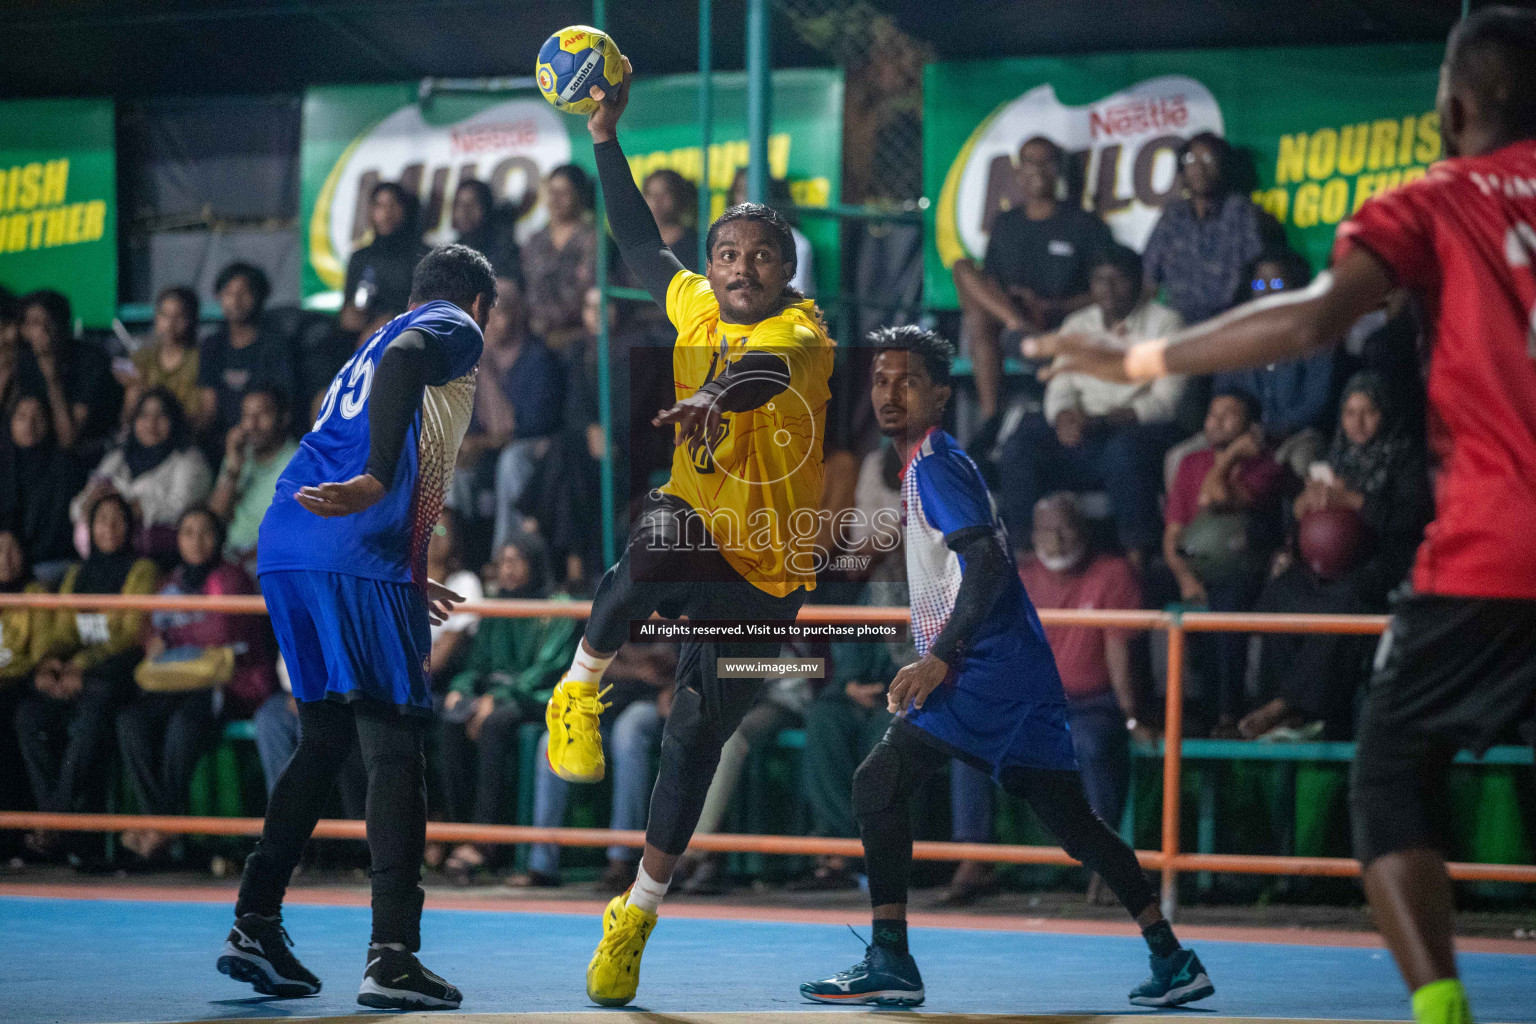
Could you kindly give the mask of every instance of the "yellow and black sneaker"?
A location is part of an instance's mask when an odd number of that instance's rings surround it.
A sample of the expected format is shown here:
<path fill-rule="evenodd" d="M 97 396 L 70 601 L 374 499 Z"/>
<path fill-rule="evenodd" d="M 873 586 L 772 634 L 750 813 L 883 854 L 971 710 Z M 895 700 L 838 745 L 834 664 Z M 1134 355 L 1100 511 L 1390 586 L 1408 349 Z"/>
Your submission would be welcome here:
<path fill-rule="evenodd" d="M 637 992 L 641 959 L 648 939 L 658 920 L 657 915 L 631 905 L 626 891 L 609 902 L 603 915 L 603 936 L 587 969 L 587 993 L 590 1000 L 598 1005 L 612 1007 L 624 1006 L 633 1000 Z"/>
<path fill-rule="evenodd" d="M 597 684 L 565 678 L 555 688 L 545 710 L 548 733 L 547 759 L 551 769 L 557 777 L 569 782 L 594 783 L 602 780 L 605 773 L 605 761 L 599 726 L 601 713 L 611 705 L 601 700 L 611 688 L 598 689 Z"/>

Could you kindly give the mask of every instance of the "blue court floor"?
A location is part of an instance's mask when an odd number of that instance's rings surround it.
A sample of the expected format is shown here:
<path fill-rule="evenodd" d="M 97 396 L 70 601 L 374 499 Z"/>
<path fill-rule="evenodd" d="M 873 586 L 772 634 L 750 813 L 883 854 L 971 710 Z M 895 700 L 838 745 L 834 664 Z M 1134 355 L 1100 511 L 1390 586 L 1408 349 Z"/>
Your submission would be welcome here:
<path fill-rule="evenodd" d="M 284 915 L 298 954 L 326 983 L 321 996 L 300 1000 L 267 1000 L 215 972 L 214 960 L 231 921 L 230 908 L 218 904 L 0 897 L 0 1021 L 93 1024 L 352 1015 L 360 1011 L 354 1000 L 370 922 L 366 908 L 294 905 Z M 928 989 L 925 1013 L 1128 1014 L 1125 992 L 1146 974 L 1145 946 L 1129 937 L 914 928 L 911 941 Z M 798 982 L 842 968 L 861 958 L 862 947 L 846 928 L 822 924 L 664 918 L 647 948 L 637 1008 L 664 1013 L 822 1009 L 800 1001 Z M 596 917 L 429 909 L 424 916 L 424 962 L 465 991 L 464 1012 L 585 1011 L 584 968 L 600 934 Z M 1217 987 L 1216 996 L 1179 1012 L 1231 1017 L 1403 1020 L 1409 1016 L 1404 991 L 1387 953 L 1375 949 L 1204 941 L 1196 945 Z M 1461 962 L 1479 1022 L 1536 1022 L 1536 956 L 1467 952 Z"/>

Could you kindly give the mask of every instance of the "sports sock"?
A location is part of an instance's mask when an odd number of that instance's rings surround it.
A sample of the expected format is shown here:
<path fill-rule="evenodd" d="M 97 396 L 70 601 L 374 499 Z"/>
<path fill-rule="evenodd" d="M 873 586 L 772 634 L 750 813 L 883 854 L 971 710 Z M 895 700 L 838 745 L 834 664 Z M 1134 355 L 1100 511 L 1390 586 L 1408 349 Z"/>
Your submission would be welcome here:
<path fill-rule="evenodd" d="M 1142 930 L 1143 936 L 1152 954 L 1159 957 L 1167 957 L 1178 951 L 1181 947 L 1167 920 L 1160 920 Z"/>
<path fill-rule="evenodd" d="M 370 950 L 392 949 L 396 951 L 404 952 L 408 951 L 405 945 L 401 943 L 390 942 L 386 943 L 370 942 Z"/>
<path fill-rule="evenodd" d="M 1417 1024 L 1472 1024 L 1472 1016 L 1464 987 L 1458 978 L 1446 978 L 1437 980 L 1421 987 L 1412 993 L 1412 1009 Z"/>
<path fill-rule="evenodd" d="M 873 919 L 872 944 L 888 949 L 900 954 L 907 954 L 909 951 L 907 933 L 907 921 L 903 918 L 895 919 Z"/>
<path fill-rule="evenodd" d="M 565 678 L 577 681 L 597 684 L 601 682 L 604 673 L 609 665 L 614 659 L 615 655 L 601 656 L 588 653 L 583 645 L 579 643 L 570 668 L 566 674 Z"/>
<path fill-rule="evenodd" d="M 629 892 L 627 903 L 653 914 L 658 912 L 660 904 L 669 888 L 669 882 L 659 882 L 649 876 L 642 864 L 638 869 L 636 878 Z"/>

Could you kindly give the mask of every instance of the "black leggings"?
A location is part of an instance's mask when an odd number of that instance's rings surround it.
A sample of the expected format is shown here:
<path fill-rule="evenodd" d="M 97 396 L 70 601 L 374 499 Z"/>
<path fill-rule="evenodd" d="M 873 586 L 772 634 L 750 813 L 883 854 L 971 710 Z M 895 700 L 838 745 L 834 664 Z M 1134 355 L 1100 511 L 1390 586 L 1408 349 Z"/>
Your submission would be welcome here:
<path fill-rule="evenodd" d="M 680 499 L 653 491 L 632 530 L 622 559 L 601 580 L 584 636 L 591 649 L 611 655 L 628 639 L 631 622 L 646 620 L 655 611 L 668 618 L 794 621 L 805 596 L 799 589 L 784 597 L 771 596 L 741 577 L 715 548 L 700 518 Z M 774 657 L 782 645 L 776 642 L 684 642 L 679 649 L 676 699 L 664 728 L 658 776 L 653 790 L 646 841 L 669 855 L 682 855 L 693 835 L 724 744 L 765 688 L 762 679 L 720 680 L 716 672 L 717 657 Z"/>
<path fill-rule="evenodd" d="M 903 719 L 896 719 L 854 775 L 853 804 L 859 822 L 868 870 L 871 905 L 906 904 L 912 856 L 911 797 L 936 769 L 955 756 L 991 775 L 991 767 L 945 745 Z M 1026 799 L 1040 820 L 1058 839 L 1067 853 L 1100 875 L 1134 918 L 1155 901 L 1155 894 L 1131 849 L 1089 808 L 1079 772 L 1009 766 L 1002 769 L 1000 783 L 1006 793 Z"/>
<path fill-rule="evenodd" d="M 366 819 L 371 868 L 374 943 L 401 943 L 412 953 L 420 948 L 420 919 L 424 896 L 420 883 L 420 868 L 425 846 L 426 804 L 423 736 L 429 720 L 365 698 L 350 703 L 328 700 L 299 703 L 300 736 L 297 748 L 278 780 L 269 799 L 262 837 L 245 864 L 235 913 L 279 914 L 288 881 L 332 792 L 335 780 L 351 751 L 354 732 L 359 742 L 368 780 Z"/>

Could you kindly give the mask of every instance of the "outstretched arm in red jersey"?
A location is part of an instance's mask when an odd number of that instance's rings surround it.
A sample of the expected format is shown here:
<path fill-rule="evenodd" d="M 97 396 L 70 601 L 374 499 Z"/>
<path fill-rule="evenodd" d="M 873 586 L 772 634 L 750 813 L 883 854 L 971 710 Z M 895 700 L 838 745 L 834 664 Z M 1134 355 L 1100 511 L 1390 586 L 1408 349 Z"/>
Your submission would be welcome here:
<path fill-rule="evenodd" d="M 1358 318 L 1381 305 L 1396 286 L 1385 264 L 1367 249 L 1355 244 L 1329 272 L 1322 273 L 1308 288 L 1252 302 L 1168 338 L 1139 343 L 1127 351 L 1093 336 L 1056 334 L 1025 340 L 1023 354 L 1032 358 L 1059 357 L 1041 373 L 1043 380 L 1063 372 L 1080 372 L 1112 381 L 1139 382 L 1170 374 L 1206 374 L 1298 359 L 1318 349 L 1338 343 Z"/>

